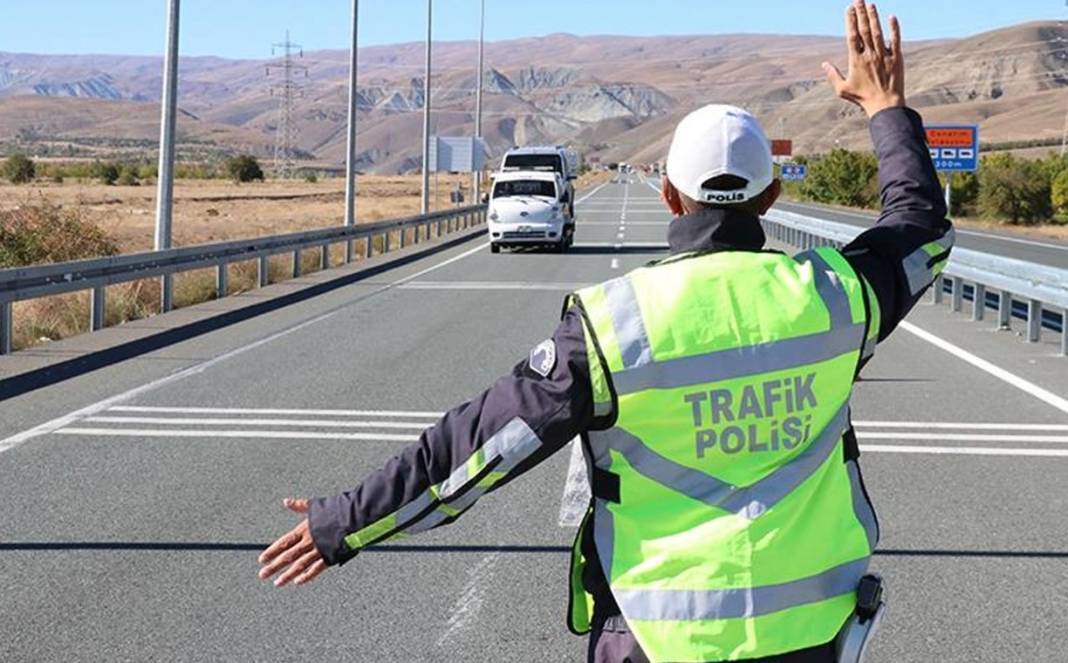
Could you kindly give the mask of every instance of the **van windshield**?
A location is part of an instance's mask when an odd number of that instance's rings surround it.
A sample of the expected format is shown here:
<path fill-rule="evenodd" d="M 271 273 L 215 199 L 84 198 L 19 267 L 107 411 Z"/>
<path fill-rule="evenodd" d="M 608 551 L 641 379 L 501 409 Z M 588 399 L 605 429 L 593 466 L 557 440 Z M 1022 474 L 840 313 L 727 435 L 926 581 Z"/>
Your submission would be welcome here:
<path fill-rule="evenodd" d="M 497 198 L 513 196 L 542 196 L 552 198 L 556 197 L 554 182 L 542 180 L 515 180 L 497 182 L 493 191 L 493 198 Z"/>
<path fill-rule="evenodd" d="M 516 155 L 508 155 L 505 159 L 504 168 L 512 170 L 539 170 L 552 171 L 563 174 L 563 167 L 561 157 L 556 154 L 518 154 Z"/>

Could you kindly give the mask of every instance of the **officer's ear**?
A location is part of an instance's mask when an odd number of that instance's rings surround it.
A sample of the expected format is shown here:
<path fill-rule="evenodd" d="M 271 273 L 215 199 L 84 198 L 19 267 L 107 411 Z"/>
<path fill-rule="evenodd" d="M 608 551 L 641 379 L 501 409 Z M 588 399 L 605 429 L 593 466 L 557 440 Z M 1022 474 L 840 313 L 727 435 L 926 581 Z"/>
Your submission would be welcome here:
<path fill-rule="evenodd" d="M 661 199 L 673 216 L 678 217 L 684 215 L 685 213 L 680 192 L 675 188 L 666 175 L 662 177 L 661 195 Z"/>
<path fill-rule="evenodd" d="M 767 213 L 779 198 L 782 192 L 782 181 L 776 177 L 769 186 L 758 196 L 756 200 L 758 204 L 758 211 L 757 216 L 762 216 Z"/>

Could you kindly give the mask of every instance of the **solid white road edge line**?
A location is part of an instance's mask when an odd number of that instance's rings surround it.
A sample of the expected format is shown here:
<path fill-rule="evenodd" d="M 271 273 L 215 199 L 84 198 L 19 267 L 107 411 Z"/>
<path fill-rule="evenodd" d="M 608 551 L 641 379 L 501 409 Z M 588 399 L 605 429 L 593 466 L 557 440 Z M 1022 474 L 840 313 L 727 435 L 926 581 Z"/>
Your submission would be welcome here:
<path fill-rule="evenodd" d="M 382 433 L 337 433 L 312 431 L 210 430 L 119 429 L 87 427 L 70 427 L 57 430 L 52 434 L 61 435 L 103 436 L 109 437 L 218 438 L 277 439 L 324 440 L 350 440 L 400 442 L 413 442 L 419 439 L 419 435 L 406 435 Z"/>
<path fill-rule="evenodd" d="M 890 453 L 915 454 L 995 456 L 1046 457 L 1068 457 L 1068 449 L 991 448 L 987 447 L 943 447 L 892 445 L 859 445 L 861 451 L 867 453 Z"/>
<path fill-rule="evenodd" d="M 578 527 L 588 507 L 590 498 L 590 490 L 587 478 L 586 465 L 581 446 L 581 438 L 575 438 L 571 444 L 571 453 L 561 501 L 558 522 L 560 527 Z"/>
<path fill-rule="evenodd" d="M 444 412 L 416 411 L 370 410 L 296 409 L 236 408 L 182 407 L 156 406 L 115 406 L 108 409 L 109 412 L 154 413 L 199 414 L 243 414 L 266 415 L 327 416 L 355 416 L 435 418 L 443 417 Z"/>
<path fill-rule="evenodd" d="M 1038 399 L 1043 401 L 1064 413 L 1068 414 L 1068 400 L 1065 399 L 983 359 L 907 321 L 901 321 L 900 327 L 910 333 L 932 344 Z"/>
<path fill-rule="evenodd" d="M 988 430 L 1047 431 L 1068 431 L 1068 424 L 1034 424 L 1012 423 L 918 422 L 912 421 L 904 422 L 882 421 L 854 421 L 853 425 L 857 428 L 889 428 L 912 429 L 948 430 L 957 429 Z"/>
<path fill-rule="evenodd" d="M 1032 442 L 1063 443 L 1068 444 L 1068 436 L 1018 435 L 999 435 L 933 432 L 929 433 L 903 432 L 867 432 L 859 431 L 855 434 L 859 440 L 871 439 L 906 440 L 957 441 L 982 442 Z"/>
<path fill-rule="evenodd" d="M 347 309 L 341 308 L 315 317 L 248 344 L 221 354 L 213 358 L 82 408 L 11 436 L 0 441 L 0 453 L 16 447 L 36 437 L 50 433 L 126 401 L 164 386 L 204 372 L 213 366 L 333 317 Z M 488 241 L 456 256 L 435 264 L 414 274 L 404 277 L 369 294 L 367 296 L 378 294 L 482 251 L 490 245 Z"/>
<path fill-rule="evenodd" d="M 373 428 L 426 430 L 432 422 L 361 421 L 337 421 L 298 419 L 258 419 L 236 418 L 195 418 L 90 416 L 82 420 L 88 423 L 135 424 L 147 424 L 175 426 L 206 426 L 217 425 L 302 427 L 341 428 Z"/>

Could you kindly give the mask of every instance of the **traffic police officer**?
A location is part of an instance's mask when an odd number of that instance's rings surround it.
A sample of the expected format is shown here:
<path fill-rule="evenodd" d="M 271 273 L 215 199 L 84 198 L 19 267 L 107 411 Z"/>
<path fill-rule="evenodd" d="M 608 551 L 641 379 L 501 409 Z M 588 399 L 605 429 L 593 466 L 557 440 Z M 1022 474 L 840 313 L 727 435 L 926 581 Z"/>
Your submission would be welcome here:
<path fill-rule="evenodd" d="M 504 485 L 580 436 L 593 494 L 573 552 L 568 626 L 576 633 L 590 633 L 589 661 L 834 661 L 834 639 L 855 611 L 857 588 L 878 538 L 878 526 L 857 466 L 858 449 L 848 415 L 852 382 L 879 342 L 887 337 L 944 267 L 954 238 L 917 114 L 905 106 L 900 32 L 895 19 L 886 45 L 875 7 L 858 0 L 847 12 L 848 78 L 828 63 L 823 66 L 838 96 L 860 105 L 869 117 L 879 166 L 883 210 L 878 223 L 840 251 L 824 247 L 792 256 L 762 249 L 766 239 L 758 221 L 780 195 L 767 139 L 754 117 L 732 106 L 707 106 L 679 123 L 668 157 L 662 197 L 675 217 L 669 229 L 670 256 L 622 277 L 572 294 L 555 334 L 479 397 L 450 411 L 413 445 L 348 493 L 314 500 L 286 500 L 287 507 L 309 517 L 263 552 L 261 578 L 283 571 L 275 584 L 307 583 L 330 565 L 345 563 L 369 545 L 451 523 L 483 495 Z"/>

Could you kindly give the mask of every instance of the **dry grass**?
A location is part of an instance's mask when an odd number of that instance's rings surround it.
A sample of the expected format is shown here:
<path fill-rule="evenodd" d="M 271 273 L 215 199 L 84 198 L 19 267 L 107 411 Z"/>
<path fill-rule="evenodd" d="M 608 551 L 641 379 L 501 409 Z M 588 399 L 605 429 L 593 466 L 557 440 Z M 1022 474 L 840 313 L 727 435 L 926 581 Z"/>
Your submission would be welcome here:
<path fill-rule="evenodd" d="M 215 181 L 180 181 L 175 184 L 174 245 L 179 246 L 238 239 L 341 225 L 344 212 L 344 180 L 330 179 L 316 183 L 284 181 L 240 185 Z M 0 210 L 23 210 L 38 203 L 56 206 L 64 213 L 95 224 L 117 241 L 123 253 L 152 250 L 154 233 L 155 187 L 118 187 L 70 182 L 63 184 L 0 185 Z M 82 333 L 88 329 L 89 303 L 88 292 L 17 302 L 14 307 L 14 347 L 18 349 Z M 364 176 L 358 182 L 357 212 L 360 223 L 418 214 L 420 206 L 420 177 Z M 113 325 L 150 316 L 159 310 L 159 287 L 156 279 L 112 286 L 107 289 L 106 325 Z M 200 270 L 175 276 L 175 306 L 183 307 L 215 298 L 215 271 Z M 257 275 L 254 260 L 230 265 L 229 295 L 255 288 Z M 470 177 L 441 176 L 432 203 L 433 210 L 451 207 L 449 192 L 461 183 L 470 202 Z M 290 256 L 272 257 L 269 270 L 271 283 L 290 277 L 292 265 Z M 319 253 L 310 249 L 301 255 L 303 274 L 319 270 Z M 332 247 L 331 265 L 341 262 L 343 245 Z M 383 250 L 382 238 L 375 238 L 375 252 Z M 356 242 L 357 255 L 363 255 L 364 243 Z M 399 236 L 394 232 L 393 246 L 398 246 Z"/>

